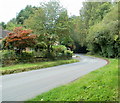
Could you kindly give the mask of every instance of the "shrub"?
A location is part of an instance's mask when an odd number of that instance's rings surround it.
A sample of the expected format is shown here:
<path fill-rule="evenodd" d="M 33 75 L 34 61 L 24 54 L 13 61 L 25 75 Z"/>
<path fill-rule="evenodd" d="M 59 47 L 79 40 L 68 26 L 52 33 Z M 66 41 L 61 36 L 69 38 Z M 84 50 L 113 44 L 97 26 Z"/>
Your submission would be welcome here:
<path fill-rule="evenodd" d="M 53 49 L 53 53 L 52 53 L 55 59 L 67 59 L 72 57 L 73 52 L 69 50 L 67 50 L 67 48 L 63 45 L 56 45 L 58 46 L 54 46 Z"/>
<path fill-rule="evenodd" d="M 17 55 L 16 54 L 13 50 L 3 50 L 5 51 L 1 51 L 1 55 L 2 59 L 1 57 L 2 63 L 3 68 L 5 66 L 16 64 L 19 63 L 23 62 L 22 63 L 30 62 L 34 62 L 35 58 L 34 60 L 34 56 L 33 52 L 22 52 L 21 54 Z"/>
<path fill-rule="evenodd" d="M 58 52 L 62 53 L 66 50 L 68 49 L 63 45 L 55 45 L 57 46 L 53 46 L 53 50 L 56 52 Z"/>
<path fill-rule="evenodd" d="M 53 46 L 53 48 L 52 55 L 54 59 L 62 59 L 64 56 L 64 51 L 68 49 L 63 45 L 55 45 L 57 46 Z"/>
<path fill-rule="evenodd" d="M 37 58 L 46 58 L 48 60 L 55 60 L 64 59 L 68 59 L 68 57 L 72 57 L 72 54 L 73 52 L 69 50 L 67 50 L 66 46 L 62 45 L 56 45 L 52 46 L 52 48 L 49 54 L 47 50 L 48 49 L 43 48 L 45 49 L 39 50 L 34 52 L 34 56 Z"/>
<path fill-rule="evenodd" d="M 73 54 L 73 51 L 67 50 L 64 51 L 65 56 L 69 58 L 70 57 L 71 58 Z"/>
<path fill-rule="evenodd" d="M 47 51 L 48 50 L 44 49 L 40 51 L 34 51 L 34 53 L 33 51 L 34 57 L 38 58 L 43 57 L 43 59 L 46 55 Z"/>
<path fill-rule="evenodd" d="M 16 55 L 14 51 L 10 50 L 5 50 L 1 52 L 2 54 L 2 59 L 5 59 L 3 60 L 8 59 L 15 59 L 16 57 Z"/>
<path fill-rule="evenodd" d="M 33 62 L 34 61 L 33 57 L 34 59 L 34 55 L 33 52 L 23 52 L 19 55 L 17 55 L 17 61 L 20 62 L 25 62 L 23 63 L 29 62 Z"/>
<path fill-rule="evenodd" d="M 42 50 L 47 48 L 47 44 L 46 46 L 45 42 L 39 42 L 41 43 L 37 43 L 35 46 L 35 51 L 42 51 Z"/>
<path fill-rule="evenodd" d="M 2 65 L 1 66 L 11 65 L 16 64 L 16 55 L 14 51 L 10 50 L 3 50 L 5 51 L 1 51 L 0 55 L 1 53 L 0 57 L 1 55 L 1 59 Z"/>

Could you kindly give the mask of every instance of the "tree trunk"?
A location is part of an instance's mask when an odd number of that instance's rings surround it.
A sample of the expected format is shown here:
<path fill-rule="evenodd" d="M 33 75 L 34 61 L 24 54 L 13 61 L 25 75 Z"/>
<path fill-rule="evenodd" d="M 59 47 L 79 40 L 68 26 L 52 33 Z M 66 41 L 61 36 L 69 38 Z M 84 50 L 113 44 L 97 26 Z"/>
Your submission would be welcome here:
<path fill-rule="evenodd" d="M 18 48 L 16 50 L 15 48 L 15 53 L 18 55 L 22 54 L 22 49 Z"/>

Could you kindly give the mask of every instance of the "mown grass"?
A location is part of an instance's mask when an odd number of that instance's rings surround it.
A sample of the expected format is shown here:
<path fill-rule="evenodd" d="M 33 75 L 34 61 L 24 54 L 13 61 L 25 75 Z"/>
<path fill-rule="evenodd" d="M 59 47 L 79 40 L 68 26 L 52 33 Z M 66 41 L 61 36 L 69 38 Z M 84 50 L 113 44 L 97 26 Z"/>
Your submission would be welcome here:
<path fill-rule="evenodd" d="M 51 61 L 45 62 L 33 63 L 19 64 L 14 65 L 6 67 L 0 67 L 0 71 L 1 71 L 3 75 L 6 74 L 10 74 L 20 72 L 27 71 L 31 70 L 44 68 L 49 67 L 56 66 L 64 64 L 75 63 L 73 62 L 77 62 L 80 61 L 75 59 L 72 59 L 68 60 L 63 60 Z"/>
<path fill-rule="evenodd" d="M 109 59 L 110 63 L 107 65 L 86 75 L 79 79 L 66 85 L 61 86 L 51 90 L 36 97 L 27 101 L 118 101 L 118 60 L 116 59 Z"/>

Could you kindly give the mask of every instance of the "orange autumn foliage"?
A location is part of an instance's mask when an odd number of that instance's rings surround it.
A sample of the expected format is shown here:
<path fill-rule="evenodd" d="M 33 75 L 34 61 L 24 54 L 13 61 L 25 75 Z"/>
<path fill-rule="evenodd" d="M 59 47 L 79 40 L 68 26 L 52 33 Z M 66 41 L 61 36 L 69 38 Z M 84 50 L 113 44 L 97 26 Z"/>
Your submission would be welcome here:
<path fill-rule="evenodd" d="M 32 47 L 35 43 L 36 35 L 31 34 L 32 32 L 32 30 L 27 29 L 29 30 L 23 30 L 23 28 L 21 27 L 17 27 L 12 31 L 14 32 L 9 33 L 7 37 L 5 38 L 6 40 L 6 47 L 10 46 L 11 45 L 13 46 L 11 47 L 22 48 L 23 49 L 27 47 Z"/>

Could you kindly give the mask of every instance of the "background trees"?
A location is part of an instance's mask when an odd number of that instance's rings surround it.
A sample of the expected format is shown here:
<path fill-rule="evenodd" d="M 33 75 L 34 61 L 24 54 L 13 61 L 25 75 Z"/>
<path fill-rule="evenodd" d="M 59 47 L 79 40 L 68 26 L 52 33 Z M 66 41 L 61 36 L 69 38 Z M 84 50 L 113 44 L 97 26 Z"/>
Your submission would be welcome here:
<path fill-rule="evenodd" d="M 80 14 L 81 18 L 85 24 L 87 29 L 91 26 L 95 24 L 100 22 L 103 18 L 110 10 L 111 6 L 111 2 L 83 2 L 83 6 L 81 10 L 80 9 Z"/>
<path fill-rule="evenodd" d="M 30 6 L 32 5 L 27 5 L 24 10 L 23 8 L 18 14 L 16 18 L 17 24 L 23 24 L 26 19 L 28 19 L 31 14 L 34 14 L 34 11 L 38 8 L 34 7 Z"/>
<path fill-rule="evenodd" d="M 6 25 L 5 22 L 1 22 L 0 25 L 2 28 L 2 29 L 6 29 Z"/>
<path fill-rule="evenodd" d="M 86 36 L 87 32 L 86 34 L 87 30 L 85 28 L 84 22 L 82 20 L 80 16 L 74 16 L 70 18 L 70 25 L 69 23 L 70 27 L 70 35 L 72 39 L 74 42 L 75 47 L 74 52 L 79 52 L 84 53 L 88 52 L 86 50 L 86 45 L 87 47 L 86 42 Z"/>
<path fill-rule="evenodd" d="M 61 12 L 64 11 L 64 8 L 60 5 L 58 1 L 51 1 L 47 3 L 41 3 L 38 9 L 37 7 L 37 10 L 35 10 L 33 15 L 30 15 L 28 19 L 26 20 L 25 21 L 24 25 L 29 28 L 30 28 L 36 32 L 38 34 L 43 34 L 44 31 L 44 33 L 55 34 L 55 24 L 57 19 L 58 19 Z"/>
<path fill-rule="evenodd" d="M 45 25 L 46 31 L 50 34 L 54 34 L 55 28 L 54 30 L 56 21 L 58 19 L 61 13 L 62 12 L 66 10 L 60 5 L 59 1 L 51 0 L 53 1 L 51 1 L 47 3 L 41 3 L 40 7 L 45 11 Z"/>
<path fill-rule="evenodd" d="M 24 22 L 24 26 L 27 28 L 28 28 L 32 29 L 34 33 L 38 34 L 42 34 L 46 33 L 45 23 L 45 19 L 46 19 L 44 10 L 42 8 L 38 8 L 38 9 L 34 11 L 34 14 L 31 14 L 28 19 L 27 18 Z"/>
<path fill-rule="evenodd" d="M 118 21 L 118 15 L 116 15 L 118 12 L 118 7 L 116 6 L 114 8 L 113 6 L 111 12 L 109 12 L 106 16 L 105 15 L 102 21 L 97 24 L 93 26 L 89 29 L 89 35 L 87 37 L 88 43 L 88 47 L 92 53 L 97 53 L 103 56 L 108 57 L 118 57 L 119 53 L 119 49 L 118 45 L 120 45 L 119 32 L 118 26 L 119 28 Z"/>
<path fill-rule="evenodd" d="M 55 26 L 55 33 L 58 35 L 60 44 L 63 45 L 64 45 L 69 48 L 71 49 L 75 48 L 73 47 L 74 43 L 74 42 L 71 37 L 70 32 L 70 23 L 69 18 L 67 12 L 68 11 L 64 11 L 60 13 L 59 17 L 56 21 Z"/>
<path fill-rule="evenodd" d="M 45 3 L 41 3 L 39 7 L 36 7 L 28 6 L 24 9 L 20 11 L 15 19 L 13 19 L 9 22 L 7 24 L 5 29 L 12 30 L 14 27 L 22 25 L 25 28 L 33 30 L 34 33 L 37 34 L 38 38 L 38 43 L 37 41 L 36 47 L 39 48 L 42 43 L 43 47 L 46 45 L 48 45 L 45 40 L 51 36 L 51 38 L 54 34 L 56 38 L 57 36 L 57 44 L 65 45 L 68 48 L 76 52 L 80 52 L 85 53 L 89 51 L 92 53 L 96 54 L 96 53 L 104 56 L 111 57 L 117 57 L 118 55 L 119 36 L 118 29 L 118 18 L 117 16 L 119 12 L 117 7 L 119 3 L 105 2 L 84 2 L 82 7 L 80 11 L 80 16 L 68 16 L 67 10 L 61 6 L 59 2 L 55 0 Z M 45 36 L 41 44 L 41 40 L 40 38 Z M 49 34 L 47 36 L 43 35 L 45 34 Z"/>
<path fill-rule="evenodd" d="M 11 19 L 6 25 L 6 28 L 4 28 L 10 31 L 12 31 L 15 27 L 19 27 L 23 25 L 20 24 L 17 24 L 16 18 Z"/>

